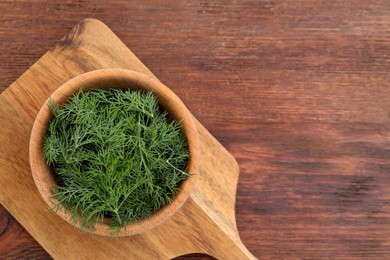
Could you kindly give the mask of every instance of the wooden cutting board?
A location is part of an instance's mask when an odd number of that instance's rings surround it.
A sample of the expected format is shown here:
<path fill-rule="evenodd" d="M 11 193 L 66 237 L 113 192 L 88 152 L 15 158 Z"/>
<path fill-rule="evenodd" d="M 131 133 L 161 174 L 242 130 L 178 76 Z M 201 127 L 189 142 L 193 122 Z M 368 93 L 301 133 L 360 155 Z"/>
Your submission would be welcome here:
<path fill-rule="evenodd" d="M 117 238 L 103 237 L 86 233 L 75 228 L 50 211 L 36 189 L 30 171 L 28 149 L 30 134 L 34 120 L 40 107 L 52 92 L 67 80 L 79 74 L 96 69 L 109 68 L 124 68 L 134 70 L 155 78 L 151 71 L 128 49 L 106 25 L 96 19 L 86 19 L 79 23 L 75 28 L 0 95 L 0 201 L 7 209 L 46 250 L 52 257 L 60 259 L 168 259 L 191 253 L 205 253 L 220 259 L 250 259 L 254 258 L 242 243 L 239 237 L 235 220 L 235 199 L 239 170 L 236 161 L 208 131 L 196 120 L 201 145 L 200 168 L 196 185 L 187 202 L 171 219 L 154 229 L 138 235 Z"/>

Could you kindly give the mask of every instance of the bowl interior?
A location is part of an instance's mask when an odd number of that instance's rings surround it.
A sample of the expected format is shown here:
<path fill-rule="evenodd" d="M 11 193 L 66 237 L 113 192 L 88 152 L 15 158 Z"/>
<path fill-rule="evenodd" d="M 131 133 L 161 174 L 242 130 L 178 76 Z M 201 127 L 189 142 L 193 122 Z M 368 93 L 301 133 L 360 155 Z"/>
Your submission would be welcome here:
<path fill-rule="evenodd" d="M 30 141 L 30 163 L 33 177 L 37 187 L 43 198 L 51 208 L 56 204 L 55 200 L 51 198 L 51 190 L 55 182 L 53 175 L 49 166 L 45 162 L 43 154 L 43 140 L 46 133 L 46 129 L 52 116 L 52 114 L 47 103 L 51 99 L 57 104 L 61 104 L 65 102 L 79 90 L 87 91 L 94 88 L 113 88 L 152 91 L 157 98 L 162 109 L 166 110 L 171 118 L 181 122 L 181 130 L 185 135 L 188 143 L 188 147 L 190 154 L 190 158 L 187 165 L 187 172 L 194 175 L 190 178 L 179 183 L 179 190 L 173 199 L 172 203 L 166 205 L 149 217 L 136 223 L 129 223 L 126 227 L 126 233 L 123 229 L 116 235 L 120 236 L 141 233 L 162 223 L 171 217 L 183 204 L 189 196 L 196 179 L 199 151 L 199 144 L 197 131 L 192 116 L 180 99 L 169 89 L 161 83 L 144 75 L 134 71 L 119 69 L 108 69 L 89 72 L 78 76 L 70 80 L 57 89 L 44 104 L 38 114 L 34 123 Z M 105 222 L 95 224 L 96 231 L 94 233 L 100 235 L 111 235 L 112 231 L 109 229 L 109 225 Z M 77 224 L 72 222 L 70 213 L 62 209 L 55 212 L 70 223 L 80 228 L 80 220 Z"/>

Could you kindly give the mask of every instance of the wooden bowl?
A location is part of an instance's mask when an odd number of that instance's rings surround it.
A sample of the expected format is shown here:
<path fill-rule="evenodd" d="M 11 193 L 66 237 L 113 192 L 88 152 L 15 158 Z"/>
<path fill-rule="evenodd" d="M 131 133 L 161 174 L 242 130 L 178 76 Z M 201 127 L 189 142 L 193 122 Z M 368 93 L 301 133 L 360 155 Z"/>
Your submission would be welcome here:
<path fill-rule="evenodd" d="M 192 174 L 196 174 L 199 160 L 199 145 L 198 134 L 191 114 L 179 98 L 168 88 L 158 81 L 148 77 L 146 75 L 133 71 L 121 69 L 104 69 L 90 72 L 80 75 L 66 82 L 55 91 L 45 103 L 40 110 L 35 120 L 31 135 L 29 150 L 30 162 L 32 174 L 36 185 L 40 193 L 47 204 L 51 208 L 58 203 L 52 196 L 51 190 L 55 184 L 55 180 L 52 172 L 45 160 L 43 154 L 43 140 L 46 133 L 46 129 L 51 118 L 52 114 L 48 106 L 49 99 L 52 99 L 55 103 L 60 104 L 65 102 L 81 88 L 86 91 L 95 88 L 101 88 L 105 87 L 125 89 L 135 89 L 149 91 L 153 91 L 163 109 L 167 111 L 170 117 L 181 122 L 183 128 L 181 128 L 187 139 L 190 154 L 190 158 L 187 167 L 187 171 Z M 126 233 L 123 228 L 117 235 L 122 236 L 136 234 L 146 231 L 159 225 L 171 217 L 183 204 L 187 200 L 196 180 L 196 175 L 194 175 L 188 179 L 180 182 L 180 189 L 170 204 L 166 205 L 149 217 L 138 222 L 126 224 Z M 94 234 L 109 236 L 113 231 L 109 229 L 108 223 L 95 223 L 96 230 Z M 56 213 L 68 222 L 80 228 L 80 220 L 75 223 L 71 220 L 71 214 L 63 209 L 59 209 Z"/>

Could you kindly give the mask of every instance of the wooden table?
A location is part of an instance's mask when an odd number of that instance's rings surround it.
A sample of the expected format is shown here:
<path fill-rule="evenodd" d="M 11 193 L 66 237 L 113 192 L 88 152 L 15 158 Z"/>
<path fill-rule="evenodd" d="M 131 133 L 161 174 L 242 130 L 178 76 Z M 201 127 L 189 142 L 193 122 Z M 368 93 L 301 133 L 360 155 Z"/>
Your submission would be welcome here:
<path fill-rule="evenodd" d="M 386 0 L 376 1 L 359 0 L 351 1 L 246 1 L 231 3 L 216 1 L 150 1 L 76 1 L 72 3 L 43 0 L 28 1 L 0 1 L 0 91 L 4 90 L 44 53 L 83 18 L 94 17 L 106 23 L 122 40 L 155 74 L 181 98 L 196 117 L 237 159 L 241 168 L 236 204 L 237 222 L 242 240 L 253 254 L 261 259 L 298 258 L 385 258 L 390 256 L 390 145 L 390 97 L 390 2 Z M 5 209 L 0 206 L 0 258 L 50 258 L 47 254 L 13 218 Z M 197 258 L 206 256 L 194 255 L 186 258 Z"/>

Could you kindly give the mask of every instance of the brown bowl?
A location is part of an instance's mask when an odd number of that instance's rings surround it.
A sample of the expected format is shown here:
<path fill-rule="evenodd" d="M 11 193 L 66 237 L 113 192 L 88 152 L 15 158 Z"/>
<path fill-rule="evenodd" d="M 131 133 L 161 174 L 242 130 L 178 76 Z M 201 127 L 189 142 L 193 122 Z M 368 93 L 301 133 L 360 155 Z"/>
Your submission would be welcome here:
<path fill-rule="evenodd" d="M 102 69 L 82 74 L 66 82 L 54 92 L 40 110 L 35 120 L 31 135 L 29 150 L 30 162 L 33 178 L 38 189 L 43 198 L 50 208 L 56 205 L 59 202 L 52 198 L 51 190 L 55 182 L 53 174 L 46 162 L 43 155 L 43 141 L 48 123 L 53 116 L 48 106 L 49 99 L 52 99 L 57 105 L 65 102 L 81 88 L 86 91 L 95 88 L 107 87 L 125 89 L 135 89 L 149 91 L 153 91 L 163 109 L 165 109 L 172 118 L 180 122 L 183 128 L 181 128 L 187 139 L 190 154 L 190 158 L 187 167 L 187 173 L 196 174 L 198 166 L 199 156 L 199 145 L 198 134 L 191 114 L 179 98 L 168 88 L 160 82 L 135 71 L 120 69 Z M 179 209 L 180 209 L 189 196 L 196 180 L 196 175 L 180 183 L 180 189 L 170 204 L 166 205 L 149 217 L 138 222 L 126 224 L 126 233 L 123 228 L 117 235 L 120 236 L 138 234 L 161 224 L 168 219 Z M 110 236 L 112 232 L 107 223 L 103 222 L 95 223 L 96 230 L 94 234 Z M 68 222 L 80 228 L 80 220 L 77 224 L 71 221 L 71 214 L 63 208 L 55 212 Z"/>

